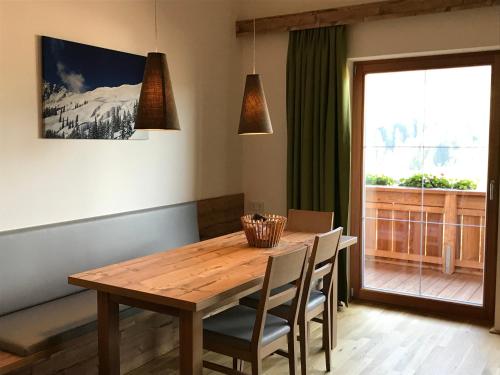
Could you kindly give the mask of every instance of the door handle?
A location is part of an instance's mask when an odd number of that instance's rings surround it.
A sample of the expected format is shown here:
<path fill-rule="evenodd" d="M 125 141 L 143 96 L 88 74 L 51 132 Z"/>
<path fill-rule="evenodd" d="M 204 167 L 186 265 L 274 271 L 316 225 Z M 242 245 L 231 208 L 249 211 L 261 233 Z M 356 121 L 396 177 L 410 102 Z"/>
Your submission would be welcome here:
<path fill-rule="evenodd" d="M 489 197 L 490 201 L 493 201 L 494 199 L 495 180 L 491 180 L 490 182 L 489 189 Z"/>

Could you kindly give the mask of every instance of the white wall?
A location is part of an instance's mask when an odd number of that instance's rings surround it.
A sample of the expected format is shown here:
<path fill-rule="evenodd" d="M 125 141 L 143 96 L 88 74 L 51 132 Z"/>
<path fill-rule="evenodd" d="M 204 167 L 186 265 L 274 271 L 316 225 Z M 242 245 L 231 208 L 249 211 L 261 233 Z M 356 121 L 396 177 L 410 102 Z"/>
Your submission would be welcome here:
<path fill-rule="evenodd" d="M 142 55 L 154 49 L 153 1 L 122 0 L 118 1 L 34 1 L 0 0 L 0 231 L 159 206 L 242 191 L 239 172 L 241 143 L 236 133 L 240 104 L 233 105 L 236 96 L 234 82 L 239 78 L 238 43 L 234 35 L 234 16 L 232 0 L 204 1 L 177 0 L 159 2 L 160 51 L 167 53 L 182 131 L 177 133 L 152 132 L 148 141 L 51 140 L 40 138 L 39 102 L 40 92 L 39 80 L 40 72 L 37 36 L 44 35 Z"/>
<path fill-rule="evenodd" d="M 387 57 L 432 54 L 500 48 L 500 6 L 487 8 L 368 22 L 348 26 L 348 56 L 351 60 L 372 59 Z M 262 74 L 263 81 L 275 134 L 271 136 L 248 138 L 243 141 L 242 177 L 244 192 L 248 201 L 263 202 L 267 211 L 286 214 L 286 59 L 288 40 L 288 33 L 257 34 L 257 72 Z M 293 0 L 265 0 L 252 3 L 242 2 L 238 14 L 238 19 L 244 19 L 354 4 L 361 1 Z M 251 65 L 251 37 L 246 37 L 241 39 L 243 44 L 241 63 L 243 72 L 249 72 Z M 500 331 L 500 257 L 499 255 L 497 289 L 497 327 Z"/>

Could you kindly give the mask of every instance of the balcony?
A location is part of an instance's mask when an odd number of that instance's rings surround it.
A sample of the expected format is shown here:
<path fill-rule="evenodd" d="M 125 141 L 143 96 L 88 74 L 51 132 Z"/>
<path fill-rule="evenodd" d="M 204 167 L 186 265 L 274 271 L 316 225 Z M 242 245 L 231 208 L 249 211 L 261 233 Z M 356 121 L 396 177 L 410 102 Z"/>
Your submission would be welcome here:
<path fill-rule="evenodd" d="M 365 287 L 417 294 L 438 298 L 457 300 L 478 304 L 482 304 L 483 266 L 485 243 L 485 203 L 486 196 L 484 192 L 443 189 L 429 189 L 377 186 L 367 186 L 365 201 Z"/>

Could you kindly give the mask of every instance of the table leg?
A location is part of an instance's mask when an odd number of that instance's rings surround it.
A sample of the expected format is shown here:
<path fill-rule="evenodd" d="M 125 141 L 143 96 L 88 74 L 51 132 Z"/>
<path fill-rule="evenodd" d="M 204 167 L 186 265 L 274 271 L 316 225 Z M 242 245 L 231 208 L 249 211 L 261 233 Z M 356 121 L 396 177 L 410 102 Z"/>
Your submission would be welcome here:
<path fill-rule="evenodd" d="M 180 375 L 202 375 L 203 347 L 203 324 L 202 319 L 203 315 L 199 312 L 181 310 L 179 316 L 179 327 L 180 359 Z"/>
<path fill-rule="evenodd" d="M 120 375 L 120 345 L 119 322 L 119 308 L 118 304 L 112 301 L 110 294 L 102 292 L 98 292 L 97 297 L 98 323 L 98 343 L 99 365 L 99 374 L 104 375 Z"/>
<path fill-rule="evenodd" d="M 330 312 L 331 312 L 330 316 L 331 322 L 330 320 L 331 332 L 331 342 L 330 342 L 332 351 L 337 345 L 337 321 L 338 299 L 338 264 L 339 263 L 335 262 L 333 278 L 332 294 L 330 297 Z"/>

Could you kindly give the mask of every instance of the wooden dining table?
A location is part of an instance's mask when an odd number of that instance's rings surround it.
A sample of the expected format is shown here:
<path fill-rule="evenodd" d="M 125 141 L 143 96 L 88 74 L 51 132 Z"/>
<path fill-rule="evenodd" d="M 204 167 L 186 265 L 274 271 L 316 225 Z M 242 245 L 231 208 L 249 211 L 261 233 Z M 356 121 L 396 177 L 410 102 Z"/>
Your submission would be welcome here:
<path fill-rule="evenodd" d="M 68 280 L 71 284 L 97 291 L 99 373 L 112 375 L 120 373 L 119 304 L 126 305 L 179 317 L 179 350 L 180 356 L 179 369 L 181 374 L 202 374 L 203 338 L 203 317 L 212 312 L 260 289 L 262 285 L 268 259 L 270 255 L 288 252 L 313 243 L 315 233 L 285 231 L 278 246 L 273 248 L 253 248 L 248 245 L 244 232 L 238 232 L 173 249 L 83 272 L 69 276 Z M 345 249 L 357 242 L 356 237 L 342 236 L 339 245 L 339 249 Z"/>

